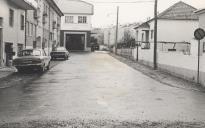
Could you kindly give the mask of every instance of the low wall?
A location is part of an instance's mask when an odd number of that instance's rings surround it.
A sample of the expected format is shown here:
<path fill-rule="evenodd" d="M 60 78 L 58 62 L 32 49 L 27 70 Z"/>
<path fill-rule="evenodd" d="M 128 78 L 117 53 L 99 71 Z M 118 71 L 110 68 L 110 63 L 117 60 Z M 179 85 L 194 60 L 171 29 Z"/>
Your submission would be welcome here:
<path fill-rule="evenodd" d="M 159 69 L 170 73 L 174 75 L 193 82 L 197 82 L 197 72 L 198 62 L 198 58 L 197 54 L 186 55 L 181 52 L 168 52 L 158 51 L 157 54 L 157 59 L 158 67 Z M 153 52 L 154 52 L 152 48 L 150 49 L 143 49 L 139 48 L 138 51 L 138 61 L 146 65 L 153 67 Z M 200 82 L 204 87 L 205 85 L 205 55 L 201 54 L 200 59 Z M 133 49 L 132 49 L 131 55 L 130 59 L 131 58 L 133 58 L 135 61 L 137 58 L 137 48 Z M 121 54 L 123 53 L 127 53 L 126 54 L 126 56 L 128 52 L 122 52 L 122 50 L 119 50 L 119 55 L 125 56 L 125 54 Z M 130 50 L 125 50 L 128 51 Z"/>

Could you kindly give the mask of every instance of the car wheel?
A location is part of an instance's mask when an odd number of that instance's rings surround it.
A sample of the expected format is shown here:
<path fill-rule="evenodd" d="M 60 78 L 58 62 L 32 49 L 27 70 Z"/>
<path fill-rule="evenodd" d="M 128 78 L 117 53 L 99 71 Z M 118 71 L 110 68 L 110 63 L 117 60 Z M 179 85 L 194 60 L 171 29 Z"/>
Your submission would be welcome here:
<path fill-rule="evenodd" d="M 22 68 L 17 68 L 17 69 L 19 73 L 23 73 L 24 71 L 24 69 Z"/>
<path fill-rule="evenodd" d="M 65 60 L 68 60 L 69 57 L 67 56 L 66 55 Z"/>

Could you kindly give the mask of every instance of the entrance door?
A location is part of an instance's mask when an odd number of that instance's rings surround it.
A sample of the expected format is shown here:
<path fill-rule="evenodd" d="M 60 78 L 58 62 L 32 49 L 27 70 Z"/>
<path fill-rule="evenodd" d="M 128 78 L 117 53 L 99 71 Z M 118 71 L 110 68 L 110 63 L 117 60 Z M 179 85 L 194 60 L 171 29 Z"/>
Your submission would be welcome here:
<path fill-rule="evenodd" d="M 17 53 L 18 55 L 20 51 L 23 50 L 23 44 L 17 44 Z"/>
<path fill-rule="evenodd" d="M 146 37 L 145 41 L 148 42 L 149 42 L 149 31 L 147 31 L 149 30 L 145 31 L 146 35 Z"/>
<path fill-rule="evenodd" d="M 12 45 L 14 44 L 10 43 L 5 43 L 5 47 L 6 61 L 6 66 L 10 66 L 10 60 L 14 59 L 13 58 L 13 46 Z"/>
<path fill-rule="evenodd" d="M 83 34 L 67 34 L 66 37 L 66 48 L 67 50 L 76 51 L 74 50 L 79 51 L 77 50 L 83 51 L 85 47 L 85 35 Z"/>

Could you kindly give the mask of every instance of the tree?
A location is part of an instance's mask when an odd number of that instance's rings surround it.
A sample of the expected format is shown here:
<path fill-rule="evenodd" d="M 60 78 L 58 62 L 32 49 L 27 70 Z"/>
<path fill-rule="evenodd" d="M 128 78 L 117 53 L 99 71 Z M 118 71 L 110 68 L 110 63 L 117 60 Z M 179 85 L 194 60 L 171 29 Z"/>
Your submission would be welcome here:
<path fill-rule="evenodd" d="M 125 30 L 124 33 L 124 37 L 123 37 L 125 45 L 125 47 L 134 47 L 135 40 L 132 36 L 130 31 L 129 30 Z"/>

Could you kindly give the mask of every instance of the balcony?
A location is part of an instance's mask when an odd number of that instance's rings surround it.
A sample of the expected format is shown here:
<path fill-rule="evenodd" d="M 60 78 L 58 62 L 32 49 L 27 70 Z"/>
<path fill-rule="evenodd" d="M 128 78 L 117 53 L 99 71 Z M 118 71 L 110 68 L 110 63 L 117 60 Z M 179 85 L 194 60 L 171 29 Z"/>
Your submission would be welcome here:
<path fill-rule="evenodd" d="M 37 2 L 34 0 L 9 0 L 12 2 L 20 8 L 23 9 L 28 10 L 32 10 L 37 9 Z"/>

